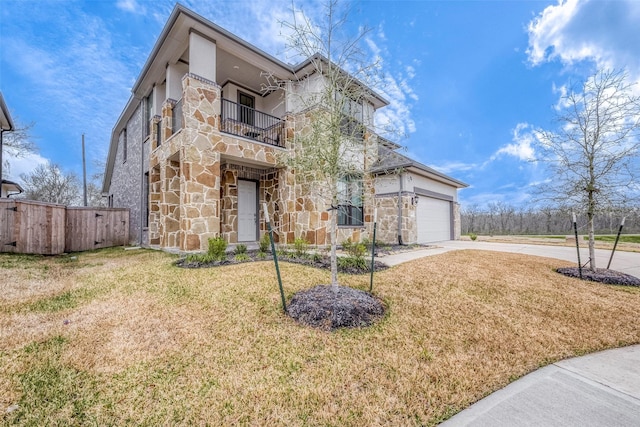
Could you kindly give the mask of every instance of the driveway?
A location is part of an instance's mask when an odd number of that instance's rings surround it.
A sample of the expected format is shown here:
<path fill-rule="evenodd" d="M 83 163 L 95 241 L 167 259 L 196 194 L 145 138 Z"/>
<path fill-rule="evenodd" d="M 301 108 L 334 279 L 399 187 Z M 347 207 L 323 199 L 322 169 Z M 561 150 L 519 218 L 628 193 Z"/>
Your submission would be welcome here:
<path fill-rule="evenodd" d="M 487 242 L 475 241 L 445 241 L 432 244 L 436 247 L 380 257 L 379 260 L 389 265 L 395 265 L 415 259 L 456 250 L 463 250 L 470 249 L 517 253 L 558 259 L 577 263 L 576 248 L 560 246 L 551 246 L 527 244 Z M 611 269 L 640 278 L 640 253 L 632 252 L 616 251 L 611 264 Z M 611 250 L 596 249 L 596 261 L 598 268 L 606 268 L 611 254 Z M 589 259 L 588 248 L 584 247 L 580 252 L 583 266 Z"/>

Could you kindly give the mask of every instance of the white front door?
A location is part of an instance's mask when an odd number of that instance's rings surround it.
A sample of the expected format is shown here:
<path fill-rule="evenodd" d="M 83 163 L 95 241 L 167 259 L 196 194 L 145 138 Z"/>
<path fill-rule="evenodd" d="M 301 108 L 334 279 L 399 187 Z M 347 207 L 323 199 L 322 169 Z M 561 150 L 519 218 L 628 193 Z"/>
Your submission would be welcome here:
<path fill-rule="evenodd" d="M 256 182 L 243 180 L 238 180 L 238 242 L 257 241 L 257 186 Z"/>

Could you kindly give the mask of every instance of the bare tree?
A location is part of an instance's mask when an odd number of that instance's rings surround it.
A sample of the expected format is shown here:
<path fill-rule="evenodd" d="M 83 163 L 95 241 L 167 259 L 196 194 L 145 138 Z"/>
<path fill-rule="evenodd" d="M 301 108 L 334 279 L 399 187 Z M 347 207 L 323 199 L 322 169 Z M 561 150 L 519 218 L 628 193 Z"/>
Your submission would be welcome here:
<path fill-rule="evenodd" d="M 601 209 L 616 202 L 624 202 L 640 169 L 637 160 L 640 148 L 640 99 L 633 91 L 633 84 L 627 83 L 625 71 L 599 71 L 588 78 L 576 88 L 570 88 L 562 98 L 557 113 L 558 128 L 554 131 L 540 131 L 539 136 L 540 160 L 544 161 L 554 178 L 545 193 L 558 203 L 566 202 L 583 210 L 587 216 L 589 236 L 590 268 L 595 271 L 594 217 Z"/>
<path fill-rule="evenodd" d="M 373 107 L 370 101 L 374 95 L 367 85 L 379 68 L 377 63 L 368 63 L 365 55 L 360 46 L 369 30 L 361 27 L 355 36 L 345 36 L 344 25 L 347 21 L 347 13 L 336 0 L 329 0 L 324 5 L 324 20 L 313 24 L 304 14 L 293 11 L 293 21 L 282 23 L 289 33 L 288 46 L 300 57 L 307 58 L 308 66 L 303 69 L 304 74 L 293 81 L 277 81 L 274 76 L 267 76 L 272 87 L 283 89 L 295 105 L 294 136 L 290 154 L 281 160 L 294 170 L 297 188 L 317 204 L 318 199 L 330 210 L 331 286 L 338 286 L 336 253 L 338 218 L 351 218 L 363 223 L 364 198 L 371 194 L 364 187 L 373 183 L 369 171 L 378 157 L 378 142 L 372 129 Z"/>
<path fill-rule="evenodd" d="M 30 132 L 34 125 L 34 123 L 22 124 L 16 123 L 16 127 L 13 131 L 4 133 L 3 136 L 2 147 L 4 154 L 9 155 L 5 158 L 3 155 L 2 179 L 9 175 L 10 171 L 10 162 L 8 157 L 19 158 L 24 157 L 29 154 L 36 153 L 37 151 L 37 146 L 32 140 Z"/>
<path fill-rule="evenodd" d="M 51 162 L 39 165 L 31 172 L 27 174 L 21 174 L 21 179 L 24 183 L 25 191 L 24 195 L 27 199 L 67 205 L 78 205 L 81 198 L 81 192 L 80 183 L 77 177 L 74 173 L 64 173 L 58 165 Z"/>

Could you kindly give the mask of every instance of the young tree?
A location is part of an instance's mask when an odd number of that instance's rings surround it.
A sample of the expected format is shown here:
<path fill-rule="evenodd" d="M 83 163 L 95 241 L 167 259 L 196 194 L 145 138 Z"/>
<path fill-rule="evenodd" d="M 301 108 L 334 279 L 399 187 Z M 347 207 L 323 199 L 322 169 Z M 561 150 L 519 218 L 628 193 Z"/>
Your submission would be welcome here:
<path fill-rule="evenodd" d="M 25 190 L 25 198 L 32 200 L 68 205 L 75 205 L 79 204 L 81 197 L 81 192 L 80 183 L 77 177 L 74 173 L 64 173 L 58 165 L 53 163 L 48 163 L 37 166 L 33 171 L 28 174 L 21 174 L 21 178 L 24 184 Z"/>
<path fill-rule="evenodd" d="M 338 216 L 358 215 L 362 222 L 366 185 L 371 185 L 370 170 L 378 155 L 377 137 L 369 131 L 374 125 L 366 120 L 374 112 L 368 105 L 374 95 L 366 84 L 379 68 L 377 63 L 367 63 L 366 56 L 360 46 L 369 30 L 362 27 L 355 36 L 344 36 L 347 14 L 336 0 L 329 0 L 324 6 L 324 20 L 317 25 L 309 20 L 304 14 L 293 11 L 293 22 L 282 24 L 289 32 L 288 45 L 298 56 L 308 59 L 305 75 L 294 81 L 278 81 L 272 76 L 268 76 L 270 86 L 284 89 L 291 102 L 296 104 L 294 138 L 291 152 L 282 160 L 295 171 L 296 186 L 308 196 L 313 195 L 313 200 L 322 200 L 330 209 L 331 285 L 337 287 L 337 259 L 336 255 Z"/>
<path fill-rule="evenodd" d="M 602 208 L 617 202 L 624 202 L 640 169 L 637 159 L 640 149 L 640 97 L 634 94 L 634 85 L 627 82 L 626 72 L 600 70 L 588 78 L 577 88 L 571 88 L 562 98 L 557 114 L 558 129 L 554 131 L 541 131 L 538 136 L 540 156 L 537 160 L 543 160 L 553 176 L 552 182 L 545 191 L 549 198 L 560 204 L 567 203 L 580 208 L 585 212 L 588 220 L 590 267 L 595 271 L 594 217 Z"/>

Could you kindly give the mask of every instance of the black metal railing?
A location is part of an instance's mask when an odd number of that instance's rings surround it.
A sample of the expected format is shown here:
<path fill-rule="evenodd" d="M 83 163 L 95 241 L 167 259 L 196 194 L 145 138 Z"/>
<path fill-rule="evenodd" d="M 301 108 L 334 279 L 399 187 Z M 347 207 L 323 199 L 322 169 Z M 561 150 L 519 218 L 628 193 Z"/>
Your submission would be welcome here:
<path fill-rule="evenodd" d="M 284 120 L 243 105 L 222 98 L 222 110 L 221 131 L 227 133 L 248 138 L 268 144 L 280 147 L 284 147 Z"/>
<path fill-rule="evenodd" d="M 181 97 L 181 99 L 177 101 L 174 105 L 172 109 L 172 134 L 174 134 L 183 127 L 183 121 L 182 106 L 183 102 Z"/>

